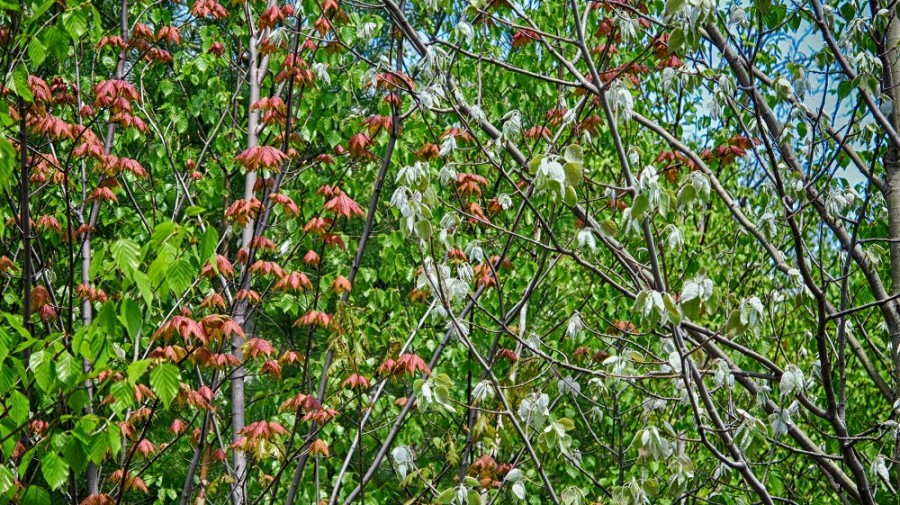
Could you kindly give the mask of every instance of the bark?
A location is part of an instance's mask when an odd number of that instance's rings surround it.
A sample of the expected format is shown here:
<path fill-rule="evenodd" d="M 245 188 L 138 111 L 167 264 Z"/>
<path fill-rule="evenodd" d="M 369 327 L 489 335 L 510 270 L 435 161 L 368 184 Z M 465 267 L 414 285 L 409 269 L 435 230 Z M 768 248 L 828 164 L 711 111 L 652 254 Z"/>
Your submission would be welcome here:
<path fill-rule="evenodd" d="M 240 365 L 234 369 L 231 375 L 231 406 L 232 440 L 237 441 L 240 437 L 240 431 L 245 427 L 245 416 L 244 367 Z M 233 466 L 235 474 L 235 481 L 233 485 L 232 500 L 233 505 L 244 505 L 247 499 L 246 494 L 247 460 L 244 451 L 235 449 L 233 453 Z M 257 34 L 253 34 L 249 46 L 249 67 L 248 71 L 249 89 L 248 108 L 260 99 L 260 88 Z M 247 299 L 236 301 L 234 308 L 234 318 L 236 323 L 241 326 L 247 336 L 253 333 L 252 322 L 249 317 L 250 308 Z M 258 146 L 259 111 L 251 110 L 248 115 L 247 136 L 247 148 Z M 255 228 L 255 220 L 249 220 L 242 230 L 241 249 L 250 250 Z M 254 187 L 258 178 L 255 172 L 249 170 L 245 176 L 244 198 L 249 200 L 255 196 Z M 240 336 L 232 334 L 231 341 L 232 352 L 239 361 L 243 361 L 241 346 L 243 342 Z M 249 258 L 241 277 L 240 289 L 250 289 Z"/>

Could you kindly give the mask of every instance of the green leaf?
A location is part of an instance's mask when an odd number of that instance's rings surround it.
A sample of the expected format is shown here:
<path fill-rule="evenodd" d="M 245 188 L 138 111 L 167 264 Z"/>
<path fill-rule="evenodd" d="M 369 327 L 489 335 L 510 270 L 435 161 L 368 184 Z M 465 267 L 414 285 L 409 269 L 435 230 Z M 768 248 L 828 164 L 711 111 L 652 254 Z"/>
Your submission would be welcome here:
<path fill-rule="evenodd" d="M 456 488 L 449 488 L 440 493 L 436 500 L 436 503 L 441 504 L 446 504 L 450 503 L 454 500 L 456 493 Z"/>
<path fill-rule="evenodd" d="M 564 159 L 569 163 L 579 165 L 583 165 L 584 161 L 584 157 L 582 147 L 576 144 L 571 145 L 567 146 L 564 152 Z"/>
<path fill-rule="evenodd" d="M 130 299 L 124 299 L 120 308 L 120 313 L 119 320 L 123 325 L 132 339 L 136 338 L 139 334 L 142 327 L 143 321 L 140 309 L 136 302 Z"/>
<path fill-rule="evenodd" d="M 28 77 L 28 72 L 24 65 L 20 64 L 15 67 L 11 79 L 7 84 L 7 87 L 27 102 L 33 101 L 33 96 L 27 83 Z"/>
<path fill-rule="evenodd" d="M 183 259 L 179 259 L 168 266 L 167 273 L 167 281 L 170 288 L 180 295 L 191 287 L 196 273 L 190 263 Z"/>
<path fill-rule="evenodd" d="M 14 476 L 11 470 L 4 465 L 0 465 L 0 496 L 6 495 L 8 491 L 12 490 L 14 483 Z"/>
<path fill-rule="evenodd" d="M 71 37 L 73 41 L 77 41 L 87 32 L 87 15 L 84 10 L 79 8 L 80 9 L 71 9 L 63 13 L 62 20 L 63 25 Z"/>
<path fill-rule="evenodd" d="M 638 194 L 634 199 L 633 205 L 631 209 L 631 217 L 634 219 L 638 219 L 642 217 L 645 212 L 649 209 L 649 201 L 646 195 L 642 194 Z"/>
<path fill-rule="evenodd" d="M 415 224 L 415 228 L 417 236 L 422 240 L 425 241 L 429 240 L 432 236 L 433 230 L 432 224 L 426 219 L 422 219 Z"/>
<path fill-rule="evenodd" d="M 199 260 L 201 265 L 205 264 L 208 261 L 214 261 L 213 257 L 217 248 L 219 237 L 217 230 L 212 226 L 208 226 L 201 239 L 199 249 Z"/>
<path fill-rule="evenodd" d="M 12 144 L 5 137 L 0 137 L 0 190 L 5 190 L 9 188 L 9 184 L 10 178 L 15 171 L 16 165 L 16 153 Z"/>
<path fill-rule="evenodd" d="M 680 309 L 671 294 L 667 293 L 663 297 L 663 301 L 670 321 L 675 324 L 680 324 L 682 321 L 682 314 Z"/>
<path fill-rule="evenodd" d="M 141 263 L 142 257 L 140 246 L 135 242 L 129 239 L 119 239 L 111 245 L 110 250 L 117 267 L 130 278 Z"/>
<path fill-rule="evenodd" d="M 9 400 L 9 409 L 7 412 L 11 419 L 18 425 L 20 425 L 28 419 L 30 414 L 30 407 L 28 399 L 23 393 L 18 390 L 14 390 L 11 394 Z"/>
<path fill-rule="evenodd" d="M 72 384 L 77 383 L 77 379 L 82 375 L 82 366 L 81 361 L 77 359 L 71 354 L 66 351 L 62 351 L 55 360 L 55 367 L 57 375 L 62 384 Z"/>
<path fill-rule="evenodd" d="M 177 367 L 168 363 L 163 363 L 154 368 L 150 373 L 150 384 L 152 389 L 163 403 L 167 409 L 178 392 L 180 387 L 180 373 Z"/>
<path fill-rule="evenodd" d="M 49 492 L 42 487 L 32 485 L 27 488 L 19 501 L 19 505 L 49 505 L 51 504 Z"/>
<path fill-rule="evenodd" d="M 577 205 L 577 195 L 574 189 L 571 185 L 566 185 L 563 200 L 566 205 L 573 207 Z"/>
<path fill-rule="evenodd" d="M 144 359 L 132 362 L 127 369 L 128 380 L 132 385 L 136 384 L 143 375 L 148 367 L 152 361 Z"/>
<path fill-rule="evenodd" d="M 566 177 L 566 181 L 570 186 L 575 186 L 581 182 L 583 178 L 583 164 L 570 162 L 564 165 L 564 169 Z"/>
<path fill-rule="evenodd" d="M 28 49 L 29 60 L 34 68 L 38 68 L 45 59 L 47 55 L 47 50 L 39 38 L 34 38 L 30 43 Z"/>
<path fill-rule="evenodd" d="M 152 304 L 153 298 L 153 291 L 149 277 L 143 272 L 138 270 L 133 273 L 133 279 L 148 310 Z"/>
<path fill-rule="evenodd" d="M 45 452 L 41 458 L 41 471 L 46 481 L 52 490 L 54 490 L 65 484 L 68 476 L 69 467 L 68 463 L 55 452 Z"/>

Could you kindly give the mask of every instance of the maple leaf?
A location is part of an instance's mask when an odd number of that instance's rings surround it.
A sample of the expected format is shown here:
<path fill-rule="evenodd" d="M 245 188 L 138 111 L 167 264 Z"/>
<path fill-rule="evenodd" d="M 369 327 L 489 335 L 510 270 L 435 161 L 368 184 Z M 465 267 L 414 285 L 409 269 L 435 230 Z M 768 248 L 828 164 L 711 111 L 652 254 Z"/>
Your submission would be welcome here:
<path fill-rule="evenodd" d="M 328 226 L 332 225 L 332 220 L 316 216 L 312 218 L 305 224 L 303 228 L 303 232 L 308 233 L 317 233 L 319 234 L 324 233 Z"/>
<path fill-rule="evenodd" d="M 146 457 L 156 452 L 157 448 L 150 440 L 144 438 L 136 445 L 135 450 L 143 456 Z"/>
<path fill-rule="evenodd" d="M 282 377 L 282 371 L 280 366 L 278 362 L 274 360 L 267 360 L 263 365 L 260 370 L 260 374 L 267 374 L 279 379 Z"/>
<path fill-rule="evenodd" d="M 273 275 L 280 278 L 285 276 L 284 270 L 276 263 L 268 261 L 258 260 L 249 268 L 250 272 L 257 273 L 263 276 L 269 276 Z"/>
<path fill-rule="evenodd" d="M 351 136 L 348 142 L 348 147 L 352 156 L 366 156 L 371 154 L 367 149 L 372 142 L 371 136 L 363 133 L 358 133 Z"/>
<path fill-rule="evenodd" d="M 172 26 L 164 26 L 158 30 L 156 37 L 157 41 L 166 41 L 172 44 L 177 45 L 181 45 L 181 37 L 177 28 Z"/>
<path fill-rule="evenodd" d="M 336 294 L 340 294 L 351 291 L 351 284 L 349 280 L 345 277 L 343 275 L 339 275 L 332 283 L 332 288 Z"/>
<path fill-rule="evenodd" d="M 482 176 L 475 174 L 458 173 L 457 176 L 457 189 L 461 196 L 472 195 L 477 195 L 479 198 L 482 194 L 482 186 L 487 185 L 488 181 Z"/>
<path fill-rule="evenodd" d="M 187 426 L 184 422 L 177 418 L 172 421 L 169 429 L 170 433 L 171 433 L 177 436 L 183 433 L 187 430 Z"/>
<path fill-rule="evenodd" d="M 414 374 L 417 370 L 427 375 L 431 375 L 431 370 L 423 360 L 418 355 L 406 353 L 400 356 L 393 367 L 392 372 L 397 375 L 410 374 Z"/>
<path fill-rule="evenodd" d="M 192 14 L 197 17 L 212 17 L 216 19 L 225 19 L 228 15 L 227 10 L 220 4 L 212 0 L 197 0 L 194 5 L 191 11 Z"/>
<path fill-rule="evenodd" d="M 295 217 L 300 214 L 300 209 L 292 199 L 287 196 L 282 194 L 275 193 L 268 196 L 273 203 L 281 205 L 286 216 Z"/>
<path fill-rule="evenodd" d="M 326 233 L 322 235 L 322 239 L 323 243 L 329 246 L 334 248 L 338 248 L 342 250 L 346 250 L 346 245 L 340 235 L 332 233 Z"/>
<path fill-rule="evenodd" d="M 328 457 L 330 454 L 328 445 L 320 439 L 317 439 L 311 443 L 309 449 L 309 454 L 316 456 Z"/>
<path fill-rule="evenodd" d="M 118 203 L 118 199 L 111 189 L 106 187 L 100 187 L 93 190 L 88 196 L 87 201 L 110 201 Z"/>
<path fill-rule="evenodd" d="M 309 265 L 317 265 L 320 260 L 319 256 L 314 250 L 310 250 L 303 256 L 303 262 Z"/>
<path fill-rule="evenodd" d="M 251 358 L 255 358 L 259 356 L 269 356 L 274 352 L 274 348 L 271 343 L 264 339 L 255 337 L 246 340 L 242 348 L 244 355 Z"/>
<path fill-rule="evenodd" d="M 306 289 L 313 289 L 313 285 L 304 273 L 295 271 L 284 276 L 276 282 L 273 288 L 275 291 L 290 292 L 301 292 Z"/>
<path fill-rule="evenodd" d="M 261 169 L 267 169 L 277 171 L 280 169 L 281 164 L 287 161 L 287 155 L 279 149 L 271 146 L 255 146 L 247 149 L 234 157 L 235 161 L 242 165 L 249 171 L 257 171 Z"/>
<path fill-rule="evenodd" d="M 370 383 L 368 379 L 363 376 L 359 374 L 354 373 L 344 380 L 341 387 L 345 388 L 354 389 L 366 390 L 370 388 Z"/>
<path fill-rule="evenodd" d="M 305 362 L 304 356 L 296 351 L 290 350 L 284 352 L 279 358 L 279 364 L 285 365 L 297 363 L 301 363 Z"/>
<path fill-rule="evenodd" d="M 326 329 L 332 322 L 332 316 L 324 312 L 314 310 L 310 310 L 299 318 L 294 323 L 295 326 L 319 326 Z"/>
<path fill-rule="evenodd" d="M 212 293 L 204 298 L 200 305 L 200 308 L 210 310 L 216 309 L 225 310 L 226 304 L 224 297 L 217 293 Z"/>

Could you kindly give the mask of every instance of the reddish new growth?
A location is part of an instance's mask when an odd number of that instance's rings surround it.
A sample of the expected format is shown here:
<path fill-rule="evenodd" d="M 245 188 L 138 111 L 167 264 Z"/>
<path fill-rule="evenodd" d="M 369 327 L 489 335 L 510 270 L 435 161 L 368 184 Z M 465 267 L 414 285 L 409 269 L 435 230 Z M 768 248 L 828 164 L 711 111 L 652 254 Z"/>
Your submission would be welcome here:
<path fill-rule="evenodd" d="M 260 370 L 260 374 L 266 374 L 278 379 L 282 378 L 282 372 L 281 367 L 277 361 L 273 360 L 267 360 L 263 365 Z"/>
<path fill-rule="evenodd" d="M 540 40 L 540 37 L 538 33 L 532 30 L 528 29 L 522 29 L 524 30 L 519 30 L 514 33 L 512 39 L 512 47 L 517 48 L 528 44 L 533 41 Z"/>
<path fill-rule="evenodd" d="M 314 310 L 310 310 L 299 318 L 294 323 L 295 326 L 319 326 L 323 328 L 327 328 L 331 324 L 333 317 L 327 313 Z"/>
<path fill-rule="evenodd" d="M 217 293 L 212 293 L 204 298 L 200 305 L 200 309 L 205 309 L 211 311 L 216 309 L 225 310 L 226 308 L 226 303 L 224 297 Z"/>
<path fill-rule="evenodd" d="M 490 223 L 490 221 L 479 204 L 475 202 L 470 202 L 464 206 L 464 211 L 472 216 L 468 219 L 468 224 Z"/>
<path fill-rule="evenodd" d="M 120 468 L 112 473 L 108 479 L 109 483 L 120 484 L 124 482 L 124 490 L 137 490 L 147 494 L 149 491 L 144 481 L 140 477 L 136 476 L 126 475 L 125 470 Z M 93 503 L 108 503 L 110 502 L 97 501 Z M 111 503 L 116 503 L 110 497 Z M 81 503 L 84 504 L 88 499 Z M 107 496 L 105 495 L 96 495 L 99 496 Z M 147 441 L 145 439 L 142 443 Z"/>
<path fill-rule="evenodd" d="M 273 5 L 260 14 L 258 21 L 258 27 L 262 30 L 269 28 L 274 28 L 277 24 L 285 19 L 285 13 L 277 5 Z"/>
<path fill-rule="evenodd" d="M 9 257 L 5 256 L 0 256 L 0 273 L 14 272 L 18 271 L 18 267 L 16 265 Z"/>
<path fill-rule="evenodd" d="M 92 494 L 86 497 L 79 505 L 116 505 L 116 499 L 111 496 L 107 494 L 99 493 L 101 494 Z"/>
<path fill-rule="evenodd" d="M 247 451 L 253 451 L 258 448 L 261 440 L 268 440 L 277 436 L 283 436 L 289 434 L 288 430 L 278 423 L 271 421 L 259 421 L 246 426 L 238 433 L 242 436 L 231 445 L 232 448 Z"/>
<path fill-rule="evenodd" d="M 251 338 L 246 341 L 242 347 L 243 352 L 245 357 L 254 358 L 261 356 L 267 357 L 274 352 L 274 348 L 271 343 L 264 339 L 260 338 Z"/>
<path fill-rule="evenodd" d="M 287 155 L 277 148 L 270 146 L 255 146 L 247 149 L 234 158 L 237 162 L 249 171 L 257 171 L 261 169 L 267 169 L 275 171 L 279 170 L 281 164 L 287 161 Z"/>
<path fill-rule="evenodd" d="M 552 137 L 552 131 L 545 126 L 539 125 L 538 126 L 534 126 L 526 130 L 523 134 L 525 138 L 530 139 L 535 139 L 542 138 L 549 141 Z"/>
<path fill-rule="evenodd" d="M 278 360 L 281 365 L 291 365 L 297 363 L 301 363 L 305 362 L 304 356 L 296 351 L 290 350 L 284 352 L 279 358 Z"/>
<path fill-rule="evenodd" d="M 149 353 L 148 357 L 152 359 L 166 360 L 177 363 L 181 361 L 186 355 L 186 351 L 183 347 L 176 345 L 170 345 L 168 346 L 160 346 L 154 349 Z M 195 354 L 195 358 L 199 361 L 199 357 Z M 201 348 L 200 351 L 205 350 Z"/>
<path fill-rule="evenodd" d="M 313 289 L 313 285 L 305 274 L 301 272 L 295 271 L 281 277 L 275 284 L 273 288 L 275 291 L 290 292 L 301 292 L 307 289 Z"/>
<path fill-rule="evenodd" d="M 461 196 L 471 195 L 475 195 L 479 197 L 482 195 L 482 186 L 487 185 L 488 181 L 483 177 L 477 174 L 458 173 L 457 176 L 457 190 Z"/>
<path fill-rule="evenodd" d="M 309 449 L 309 453 L 314 456 L 319 456 L 328 457 L 330 453 L 328 445 L 320 439 L 317 439 L 311 443 Z"/>
<path fill-rule="evenodd" d="M 320 408 L 308 412 L 303 416 L 302 421 L 311 421 L 321 425 L 326 423 L 338 415 L 338 411 L 333 409 L 324 408 Z"/>
<path fill-rule="evenodd" d="M 382 89 L 391 91 L 404 90 L 410 90 L 414 91 L 416 89 L 413 81 L 409 76 L 402 72 L 384 72 L 376 75 L 376 87 Z"/>
<path fill-rule="evenodd" d="M 57 219 L 53 216 L 49 215 L 44 215 L 37 219 L 36 227 L 46 230 L 51 230 L 61 234 L 61 226 Z"/>
<path fill-rule="evenodd" d="M 511 363 L 515 363 L 519 360 L 514 350 L 505 348 L 499 351 L 497 355 L 498 359 L 503 358 Z"/>
<path fill-rule="evenodd" d="M 111 201 L 118 204 L 118 200 L 111 188 L 105 187 L 101 187 L 93 190 L 88 196 L 86 201 Z"/>
<path fill-rule="evenodd" d="M 362 133 L 352 135 L 348 142 L 348 148 L 351 154 L 351 155 L 359 157 L 372 157 L 373 155 L 368 151 L 368 147 L 372 144 L 372 140 L 369 135 Z"/>
<path fill-rule="evenodd" d="M 241 226 L 247 225 L 250 219 L 254 219 L 257 215 L 261 206 L 261 202 L 256 198 L 254 197 L 249 200 L 241 199 L 236 200 L 226 211 L 225 217 Z"/>
<path fill-rule="evenodd" d="M 714 151 L 704 150 L 701 154 L 701 158 L 707 161 L 717 159 L 724 165 L 728 165 L 734 162 L 736 158 L 745 156 L 748 149 L 750 149 L 755 145 L 759 145 L 762 141 L 758 139 L 749 139 L 743 136 L 735 136 L 730 139 L 724 144 L 717 146 Z"/>
<path fill-rule="evenodd" d="M 157 41 L 165 41 L 175 45 L 180 45 L 182 40 L 177 28 L 172 26 L 165 26 L 160 28 L 156 36 Z"/>
<path fill-rule="evenodd" d="M 277 263 L 269 261 L 258 260 L 249 268 L 250 272 L 258 274 L 262 276 L 269 276 L 284 277 L 285 273 L 283 269 Z"/>
<path fill-rule="evenodd" d="M 381 131 L 391 131 L 393 127 L 393 120 L 392 116 L 384 116 L 377 114 L 370 116 L 362 122 L 367 128 L 370 135 L 375 136 Z"/>
<path fill-rule="evenodd" d="M 308 265 L 318 265 L 320 258 L 318 254 L 314 250 L 310 250 L 303 256 L 303 262 Z"/>
<path fill-rule="evenodd" d="M 179 315 L 173 317 L 162 325 L 153 335 L 154 339 L 162 338 L 166 342 L 170 341 L 173 335 L 178 334 L 183 340 L 188 341 L 192 339 L 196 339 L 201 342 L 207 342 L 207 336 L 201 325 L 197 322 L 187 317 Z"/>
<path fill-rule="evenodd" d="M 216 19 L 225 19 L 228 15 L 227 10 L 221 5 L 213 0 L 197 0 L 190 12 L 196 17 L 212 17 Z"/>
<path fill-rule="evenodd" d="M 236 301 L 240 301 L 245 300 L 252 304 L 257 304 L 261 302 L 262 298 L 260 294 L 254 290 L 250 289 L 241 289 L 235 293 L 233 299 Z"/>
<path fill-rule="evenodd" d="M 338 188 L 333 188 L 332 193 L 332 198 L 324 204 L 324 209 L 338 217 L 342 216 L 348 218 L 354 215 L 362 217 L 366 214 L 357 203 Z"/>
<path fill-rule="evenodd" d="M 331 286 L 335 293 L 340 294 L 351 291 L 351 284 L 349 280 L 342 275 L 337 276 Z"/>
<path fill-rule="evenodd" d="M 82 283 L 77 286 L 74 293 L 79 297 L 94 302 L 104 303 L 108 300 L 108 296 L 102 289 L 94 287 L 86 283 Z"/>
<path fill-rule="evenodd" d="M 239 324 L 229 316 L 220 314 L 212 314 L 202 318 L 199 322 L 207 335 L 209 340 L 203 344 L 207 344 L 211 341 L 220 341 L 226 337 L 235 335 L 241 338 L 245 338 L 245 333 Z"/>
<path fill-rule="evenodd" d="M 147 131 L 147 125 L 139 118 L 132 115 L 132 102 L 140 102 L 140 96 L 134 86 L 124 80 L 112 79 L 99 82 L 94 88 L 95 98 L 94 109 L 107 108 L 111 111 L 110 121 L 121 124 L 126 127 L 132 127 L 143 133 Z"/>
<path fill-rule="evenodd" d="M 499 477 L 497 473 L 498 467 L 496 460 L 488 454 L 484 454 L 476 460 L 469 466 L 468 475 L 477 479 L 480 485 L 485 488 L 498 487 L 502 484 L 497 478 Z"/>
<path fill-rule="evenodd" d="M 468 143 L 473 142 L 474 138 L 470 132 L 462 128 L 454 127 L 450 127 L 439 137 L 442 139 L 452 135 L 456 140 L 464 143 Z"/>
<path fill-rule="evenodd" d="M 333 248 L 338 248 L 342 250 L 346 250 L 346 245 L 340 235 L 332 233 L 325 233 L 322 237 L 323 243 Z"/>
<path fill-rule="evenodd" d="M 384 362 L 378 371 L 385 372 L 397 376 L 414 374 L 418 371 L 428 375 L 432 373 L 428 366 L 418 355 L 406 353 L 401 355 L 396 361 L 389 359 Z"/>
<path fill-rule="evenodd" d="M 208 260 L 201 270 L 201 276 L 212 279 L 218 274 L 229 278 L 235 276 L 235 270 L 232 264 L 225 256 L 216 254 L 214 267 Z"/>
<path fill-rule="evenodd" d="M 323 408 L 314 395 L 309 395 L 301 393 L 289 398 L 283 402 L 279 409 L 280 413 L 289 410 L 309 412 Z"/>
<path fill-rule="evenodd" d="M 342 384 L 341 387 L 345 388 L 361 390 L 365 390 L 369 389 L 370 385 L 369 380 L 365 377 L 357 373 L 354 373 L 347 378 Z"/>
<path fill-rule="evenodd" d="M 317 216 L 313 217 L 304 225 L 303 230 L 304 233 L 312 233 L 321 234 L 325 233 L 328 228 L 333 224 L 333 220 L 330 218 L 324 218 Z"/>
<path fill-rule="evenodd" d="M 281 66 L 281 71 L 275 76 L 275 81 L 280 83 L 292 78 L 297 86 L 301 86 L 308 84 L 313 84 L 315 80 L 315 76 L 308 66 L 307 62 L 297 54 L 290 53 L 285 58 Z"/>
<path fill-rule="evenodd" d="M 275 243 L 267 237 L 263 236 L 255 236 L 251 241 L 251 246 L 255 249 L 263 251 L 275 251 L 276 247 Z"/>
<path fill-rule="evenodd" d="M 262 123 L 284 125 L 287 112 L 287 106 L 283 99 L 279 97 L 272 97 L 270 98 L 262 98 L 251 106 L 250 111 L 258 110 L 264 113 L 261 119 Z"/>
<path fill-rule="evenodd" d="M 219 42 L 214 42 L 210 47 L 208 51 L 211 54 L 217 57 L 221 57 L 225 51 L 225 47 Z"/>
<path fill-rule="evenodd" d="M 437 145 L 432 143 L 426 142 L 416 153 L 416 157 L 421 160 L 425 160 L 426 161 L 436 159 L 439 157 L 440 149 Z"/>

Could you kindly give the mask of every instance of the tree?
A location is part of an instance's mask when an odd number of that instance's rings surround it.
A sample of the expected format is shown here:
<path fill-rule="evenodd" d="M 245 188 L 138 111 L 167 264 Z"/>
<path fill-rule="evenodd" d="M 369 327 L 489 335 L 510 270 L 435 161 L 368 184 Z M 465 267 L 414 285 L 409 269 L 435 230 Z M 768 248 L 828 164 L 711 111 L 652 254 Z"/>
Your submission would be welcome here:
<path fill-rule="evenodd" d="M 0 501 L 15 503 L 505 503 L 890 503 L 900 488 L 900 192 L 898 12 L 893 3 L 755 1 L 747 3 L 602 1 L 326 2 L 67 2 L 0 2 L 0 192 L 0 403 Z"/>

